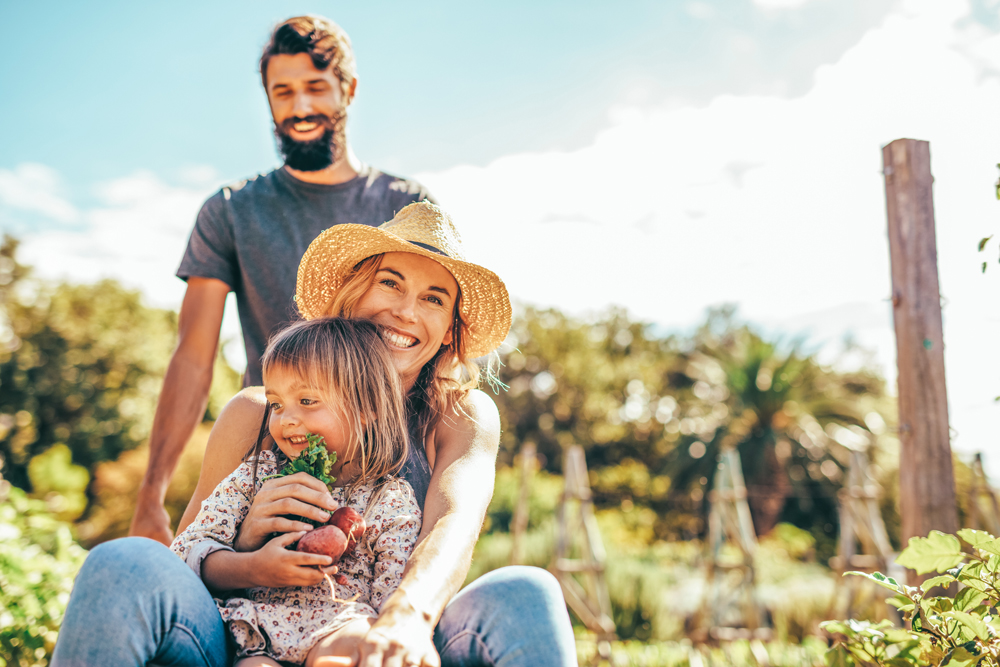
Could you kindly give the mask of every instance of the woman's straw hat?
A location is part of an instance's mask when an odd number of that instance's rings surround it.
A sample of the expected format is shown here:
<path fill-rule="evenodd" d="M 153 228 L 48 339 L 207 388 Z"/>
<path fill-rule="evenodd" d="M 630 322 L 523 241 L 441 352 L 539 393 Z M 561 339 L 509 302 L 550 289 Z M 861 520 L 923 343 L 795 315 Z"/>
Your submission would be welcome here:
<path fill-rule="evenodd" d="M 465 346 L 468 355 L 473 358 L 485 355 L 499 347 L 510 331 L 512 308 L 507 290 L 501 279 L 492 271 L 468 261 L 462 248 L 461 239 L 450 216 L 439 207 L 425 200 L 405 207 L 391 220 L 377 227 L 357 224 L 340 224 L 325 230 L 310 245 L 302 257 L 297 274 L 296 302 L 300 313 L 306 320 L 328 315 L 327 309 L 347 276 L 359 262 L 373 255 L 390 252 L 408 252 L 428 257 L 446 267 L 454 276 L 461 290 L 460 317 L 466 325 Z"/>

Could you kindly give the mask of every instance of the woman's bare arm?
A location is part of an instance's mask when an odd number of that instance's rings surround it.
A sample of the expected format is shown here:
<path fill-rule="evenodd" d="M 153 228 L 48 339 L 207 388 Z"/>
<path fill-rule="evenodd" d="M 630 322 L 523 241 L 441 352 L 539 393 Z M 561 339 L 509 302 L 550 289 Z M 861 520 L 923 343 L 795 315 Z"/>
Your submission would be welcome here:
<path fill-rule="evenodd" d="M 499 414 L 493 401 L 484 392 L 473 390 L 464 406 L 467 416 L 448 417 L 437 428 L 435 434 L 435 464 L 424 506 L 423 525 L 416 547 L 409 560 L 400 586 L 383 606 L 379 617 L 360 649 L 360 667 L 380 667 L 389 660 L 409 660 L 415 664 L 440 664 L 433 645 L 432 633 L 446 605 L 464 582 L 493 491 L 500 432 Z"/>
<path fill-rule="evenodd" d="M 249 387 L 241 391 L 228 402 L 221 412 L 210 433 L 197 486 L 177 528 L 178 535 L 194 520 L 204 499 L 212 492 L 221 481 L 238 467 L 246 453 L 256 440 L 264 410 L 265 400 L 262 387 Z"/>

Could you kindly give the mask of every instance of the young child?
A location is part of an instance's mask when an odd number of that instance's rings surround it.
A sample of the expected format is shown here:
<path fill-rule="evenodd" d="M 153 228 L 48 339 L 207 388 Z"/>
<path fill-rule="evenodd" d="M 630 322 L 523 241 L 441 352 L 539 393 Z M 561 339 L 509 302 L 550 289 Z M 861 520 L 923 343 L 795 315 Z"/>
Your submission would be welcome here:
<path fill-rule="evenodd" d="M 398 585 L 421 526 L 420 511 L 409 483 L 395 477 L 406 461 L 408 446 L 403 397 L 399 377 L 376 325 L 368 321 L 330 318 L 297 323 L 275 336 L 263 356 L 263 375 L 268 407 L 264 421 L 277 449 L 265 449 L 265 426 L 250 456 L 206 498 L 195 521 L 173 541 L 171 548 L 195 570 L 212 592 L 237 646 L 237 667 L 252 667 L 285 663 L 313 665 L 320 656 L 350 656 L 376 617 L 381 606 Z M 339 560 L 336 586 L 317 569 L 330 564 L 331 558 L 288 550 L 304 533 L 280 533 L 257 551 L 238 555 L 249 572 L 278 572 L 281 568 L 306 570 L 314 584 L 281 588 L 261 587 L 238 591 L 226 590 L 225 572 L 230 568 L 235 537 L 265 479 L 307 448 L 307 433 L 322 436 L 329 451 L 335 453 L 333 498 L 339 505 L 352 507 L 365 518 L 368 529 L 353 551 Z"/>

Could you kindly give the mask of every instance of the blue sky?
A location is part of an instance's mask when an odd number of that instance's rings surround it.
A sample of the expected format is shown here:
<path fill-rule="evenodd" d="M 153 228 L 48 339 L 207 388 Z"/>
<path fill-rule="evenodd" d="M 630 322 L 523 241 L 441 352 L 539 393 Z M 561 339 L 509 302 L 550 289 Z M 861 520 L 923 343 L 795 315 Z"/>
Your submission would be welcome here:
<path fill-rule="evenodd" d="M 794 94 L 808 89 L 815 67 L 834 60 L 887 12 L 887 0 L 815 0 L 794 11 L 764 10 L 748 0 L 708 2 L 409 2 L 357 3 L 317 2 L 50 2 L 0 3 L 0 48 L 8 65 L 0 73 L 4 95 L 0 96 L 0 168 L 28 161 L 45 163 L 64 174 L 70 193 L 86 199 L 89 184 L 147 168 L 168 178 L 192 164 L 211 165 L 229 180 L 270 168 L 276 162 L 268 115 L 256 70 L 260 50 L 273 23 L 288 16 L 317 11 L 336 20 L 352 35 L 362 84 L 351 118 L 352 141 L 363 160 L 408 174 L 466 163 L 482 165 L 506 153 L 582 147 L 607 120 L 608 107 L 621 100 L 706 102 L 716 95 L 767 92 Z"/>
<path fill-rule="evenodd" d="M 806 337 L 832 361 L 845 333 L 873 352 L 871 358 L 893 383 L 895 356 L 880 146 L 902 136 L 930 140 L 935 184 L 939 271 L 944 304 L 946 366 L 955 447 L 961 451 L 987 450 L 987 464 L 999 473 L 1000 357 L 992 353 L 999 338 L 1000 269 L 981 274 L 977 240 L 998 230 L 1000 206 L 993 193 L 1000 153 L 1000 0 L 675 0 L 619 2 L 143 2 L 0 2 L 0 229 L 23 239 L 21 256 L 44 277 L 88 281 L 109 275 L 143 292 L 150 304 L 176 308 L 184 286 L 173 275 L 198 208 L 220 185 L 277 166 L 270 121 L 256 70 L 260 49 L 275 21 L 313 11 L 336 19 L 353 37 L 361 85 L 349 117 L 350 138 L 361 160 L 423 181 L 457 219 L 472 256 L 502 275 L 517 300 L 587 315 L 617 304 L 666 331 L 693 327 L 713 304 L 736 303 L 743 316 L 772 332 Z M 239 340 L 234 308 L 228 306 L 223 335 Z M 238 362 L 239 344 L 227 346 L 227 355 Z"/>

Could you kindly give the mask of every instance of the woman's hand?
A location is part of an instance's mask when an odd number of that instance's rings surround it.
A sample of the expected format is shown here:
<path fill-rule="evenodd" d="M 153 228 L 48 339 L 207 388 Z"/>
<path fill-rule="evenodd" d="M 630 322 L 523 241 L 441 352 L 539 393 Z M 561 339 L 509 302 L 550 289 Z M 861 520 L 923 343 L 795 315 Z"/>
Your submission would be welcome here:
<path fill-rule="evenodd" d="M 288 516 L 300 516 L 324 523 L 329 519 L 329 512 L 338 508 L 326 486 L 316 478 L 306 473 L 297 473 L 289 476 L 277 478 L 266 481 L 254 498 L 250 509 L 240 528 L 234 543 L 235 550 L 243 552 L 255 551 L 263 546 L 272 534 L 311 530 L 313 526 L 301 521 L 293 520 Z"/>
<path fill-rule="evenodd" d="M 433 642 L 433 627 L 427 624 L 419 615 L 399 614 L 384 609 L 358 648 L 359 656 L 358 667 L 378 667 L 399 665 L 406 667 L 440 667 L 441 661 Z"/>
<path fill-rule="evenodd" d="M 253 569 L 263 577 L 258 585 L 274 588 L 315 585 L 324 579 L 324 571 L 320 568 L 336 570 L 335 566 L 331 568 L 333 561 L 330 556 L 294 551 L 285 548 L 305 535 L 306 531 L 284 533 L 274 538 L 253 554 Z"/>

